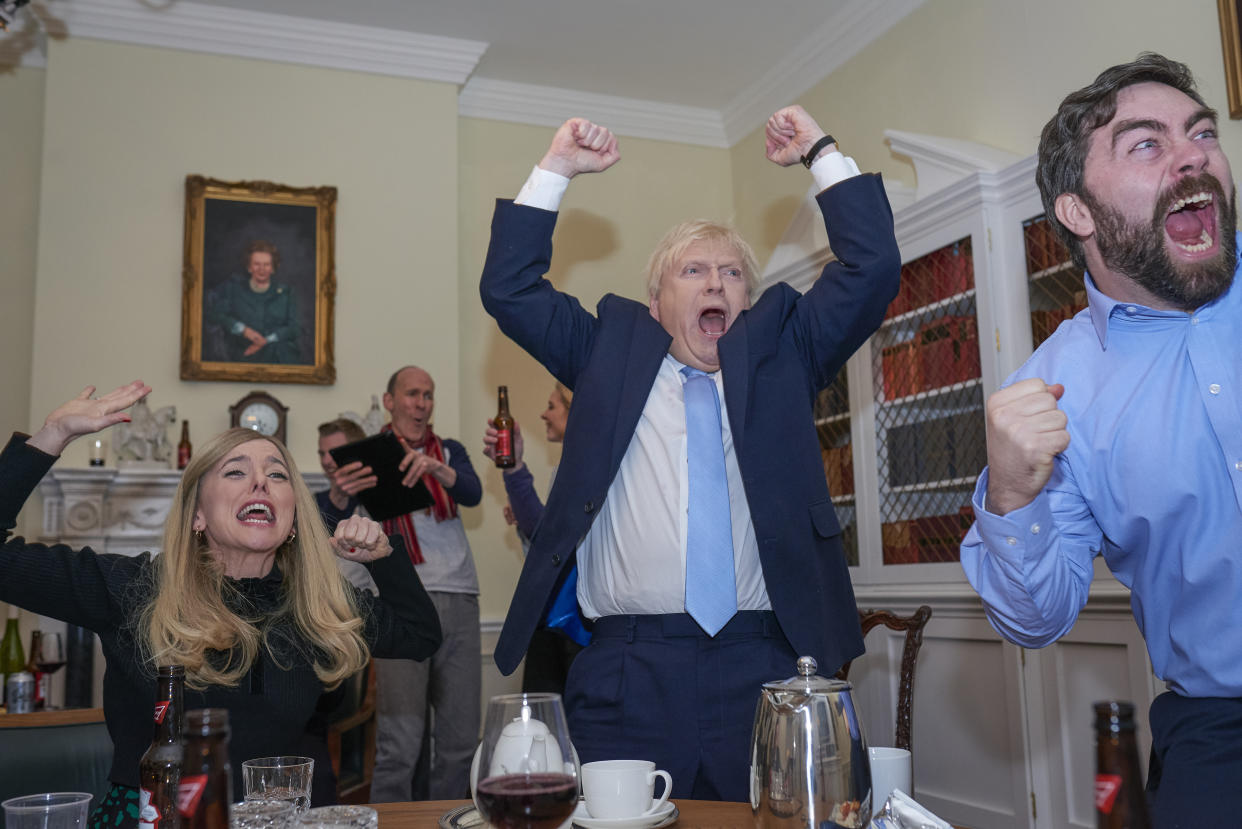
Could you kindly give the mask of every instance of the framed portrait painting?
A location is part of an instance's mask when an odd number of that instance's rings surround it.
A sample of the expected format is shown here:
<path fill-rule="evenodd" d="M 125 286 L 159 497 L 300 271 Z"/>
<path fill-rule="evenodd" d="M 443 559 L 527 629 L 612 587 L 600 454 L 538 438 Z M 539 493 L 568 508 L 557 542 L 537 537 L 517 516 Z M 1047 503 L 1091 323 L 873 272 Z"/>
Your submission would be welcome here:
<path fill-rule="evenodd" d="M 1242 3 L 1237 0 L 1218 0 L 1218 10 L 1222 41 L 1222 49 L 1225 67 L 1225 74 L 1230 118 L 1235 119 L 1242 118 Z"/>
<path fill-rule="evenodd" d="M 187 176 L 182 301 L 181 379 L 330 384 L 334 382 L 333 307 L 335 293 L 334 218 L 336 187 L 297 188 L 263 181 L 228 182 L 191 174 Z"/>

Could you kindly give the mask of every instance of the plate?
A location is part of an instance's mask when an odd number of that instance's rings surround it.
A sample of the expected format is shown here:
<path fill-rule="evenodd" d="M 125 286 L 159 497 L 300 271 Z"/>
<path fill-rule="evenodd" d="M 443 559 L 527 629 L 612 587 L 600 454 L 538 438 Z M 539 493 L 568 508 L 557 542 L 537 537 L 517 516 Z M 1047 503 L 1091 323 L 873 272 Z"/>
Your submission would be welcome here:
<path fill-rule="evenodd" d="M 583 829 L 659 829 L 673 824 L 678 818 L 679 812 L 674 803 L 667 801 L 654 814 L 641 817 L 606 819 L 592 818 L 584 802 L 580 802 L 572 817 L 573 826 Z"/>

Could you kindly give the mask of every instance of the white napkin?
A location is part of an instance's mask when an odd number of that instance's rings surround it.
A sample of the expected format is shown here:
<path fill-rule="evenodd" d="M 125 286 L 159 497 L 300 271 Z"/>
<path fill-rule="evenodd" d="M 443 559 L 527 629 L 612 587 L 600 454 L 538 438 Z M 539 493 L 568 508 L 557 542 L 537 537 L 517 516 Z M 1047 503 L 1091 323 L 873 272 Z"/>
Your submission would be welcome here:
<path fill-rule="evenodd" d="M 880 812 L 876 814 L 870 825 L 870 829 L 952 829 L 951 825 L 928 811 L 910 797 L 898 789 L 894 789 Z"/>

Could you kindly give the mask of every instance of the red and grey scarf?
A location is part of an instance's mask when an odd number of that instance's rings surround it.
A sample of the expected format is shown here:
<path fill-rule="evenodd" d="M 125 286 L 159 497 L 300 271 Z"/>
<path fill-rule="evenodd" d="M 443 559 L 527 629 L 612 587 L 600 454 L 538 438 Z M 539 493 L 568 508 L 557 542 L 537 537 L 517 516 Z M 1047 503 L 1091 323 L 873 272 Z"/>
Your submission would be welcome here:
<path fill-rule="evenodd" d="M 412 512 L 381 521 L 384 532 L 389 535 L 400 535 L 404 540 L 411 561 L 416 565 L 425 562 L 412 521 Z M 457 505 L 434 476 L 428 474 L 423 476 L 422 481 L 432 495 L 434 502 L 428 509 L 437 522 L 458 517 Z M 445 462 L 442 442 L 428 425 L 423 442 L 416 444 L 411 444 L 402 439 L 402 443 L 415 449 L 422 448 L 427 455 L 442 463 Z M 392 432 L 391 424 L 386 424 L 381 431 Z"/>

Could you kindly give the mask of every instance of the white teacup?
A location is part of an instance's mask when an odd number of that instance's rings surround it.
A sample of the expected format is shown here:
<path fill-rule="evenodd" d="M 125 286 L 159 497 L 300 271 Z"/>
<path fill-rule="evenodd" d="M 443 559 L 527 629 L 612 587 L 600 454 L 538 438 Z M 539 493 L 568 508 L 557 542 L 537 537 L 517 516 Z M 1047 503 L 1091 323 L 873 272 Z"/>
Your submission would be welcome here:
<path fill-rule="evenodd" d="M 671 793 L 671 777 L 668 772 L 656 769 L 654 762 L 638 760 L 609 760 L 583 764 L 581 768 L 581 780 L 586 807 L 592 818 L 600 819 L 632 818 L 654 814 L 666 803 Z M 663 778 L 664 784 L 660 797 L 654 801 L 654 784 L 657 777 Z"/>
<path fill-rule="evenodd" d="M 904 749 L 888 747 L 870 747 L 868 751 L 872 785 L 872 812 L 877 813 L 894 790 L 901 790 L 904 794 L 912 796 L 912 763 L 911 752 Z"/>

